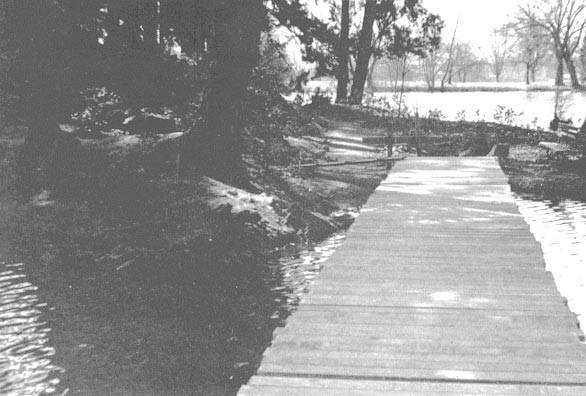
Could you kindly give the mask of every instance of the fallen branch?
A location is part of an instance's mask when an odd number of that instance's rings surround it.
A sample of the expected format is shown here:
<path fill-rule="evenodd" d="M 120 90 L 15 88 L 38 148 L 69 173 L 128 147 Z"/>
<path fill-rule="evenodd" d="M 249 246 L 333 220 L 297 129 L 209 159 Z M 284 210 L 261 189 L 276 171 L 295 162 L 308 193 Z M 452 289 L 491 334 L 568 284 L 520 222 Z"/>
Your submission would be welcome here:
<path fill-rule="evenodd" d="M 401 157 L 391 157 L 375 159 L 363 160 L 352 161 L 334 162 L 325 163 L 303 164 L 299 165 L 300 168 L 305 168 L 326 167 L 335 166 L 354 165 L 374 163 L 379 163 L 394 162 L 399 161 L 407 157 L 403 156 Z"/>

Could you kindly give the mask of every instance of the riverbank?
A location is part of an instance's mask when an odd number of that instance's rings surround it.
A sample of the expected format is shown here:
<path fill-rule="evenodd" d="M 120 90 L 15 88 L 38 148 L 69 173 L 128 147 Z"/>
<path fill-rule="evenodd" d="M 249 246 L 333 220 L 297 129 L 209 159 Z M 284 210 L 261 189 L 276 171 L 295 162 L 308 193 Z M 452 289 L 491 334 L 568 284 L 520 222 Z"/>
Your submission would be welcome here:
<path fill-rule="evenodd" d="M 561 87 L 556 87 L 553 81 L 546 82 L 542 81 L 528 84 L 524 82 L 499 82 L 491 81 L 465 82 L 445 83 L 442 88 L 441 81 L 436 81 L 432 89 L 424 81 L 405 81 L 402 88 L 403 92 L 512 92 L 516 91 L 537 92 L 571 92 L 576 90 L 572 89 L 569 83 Z M 313 93 L 318 90 L 323 93 L 328 92 L 334 94 L 336 86 L 335 80 L 326 78 L 322 78 L 310 81 L 307 85 L 307 90 Z M 370 92 L 394 94 L 401 90 L 401 80 L 395 81 L 375 81 Z"/>
<path fill-rule="evenodd" d="M 518 91 L 531 92 L 556 92 L 556 87 L 551 84 L 541 83 L 523 84 L 525 83 L 490 83 L 486 82 L 474 83 L 465 83 L 447 84 L 443 86 L 438 81 L 437 85 L 431 88 L 424 84 L 406 84 L 403 88 L 403 92 L 514 92 Z M 399 81 L 397 87 L 376 87 L 372 90 L 377 93 L 395 93 L 401 89 Z M 557 89 L 560 92 L 570 92 L 574 91 L 572 88 L 565 86 Z"/>
<path fill-rule="evenodd" d="M 585 160 L 569 159 L 562 157 L 555 158 L 543 148 L 533 145 L 517 145 L 512 148 L 509 157 L 501 161 L 501 165 L 509 178 L 512 190 L 521 196 L 531 199 L 542 200 L 550 200 L 554 202 L 570 199 L 586 202 L 586 164 Z"/>
<path fill-rule="evenodd" d="M 420 154 L 430 156 L 455 156 L 471 154 L 470 149 L 474 147 L 475 155 L 485 155 L 497 144 L 505 145 L 508 149 L 508 155 L 500 157 L 500 162 L 510 181 L 512 191 L 530 199 L 546 199 L 558 201 L 568 198 L 586 202 L 586 163 L 583 157 L 583 138 L 566 141 L 570 148 L 568 152 L 559 156 L 551 155 L 546 148 L 538 146 L 540 142 L 559 142 L 560 138 L 550 132 L 491 122 L 447 121 L 431 117 L 424 117 L 419 119 L 409 118 L 400 122 L 388 119 L 385 112 L 375 109 L 346 108 L 338 106 L 323 107 L 321 112 L 328 117 L 344 120 L 360 120 L 363 127 L 381 130 L 391 130 L 395 139 L 400 142 L 419 141 Z"/>

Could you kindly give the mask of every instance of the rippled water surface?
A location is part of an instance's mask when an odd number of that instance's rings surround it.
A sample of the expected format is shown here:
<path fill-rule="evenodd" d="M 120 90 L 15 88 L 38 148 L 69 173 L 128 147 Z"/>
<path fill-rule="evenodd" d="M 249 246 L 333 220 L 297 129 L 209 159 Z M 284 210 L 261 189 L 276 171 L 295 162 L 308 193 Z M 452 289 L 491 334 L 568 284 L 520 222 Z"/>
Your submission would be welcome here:
<path fill-rule="evenodd" d="M 43 311 L 47 309 L 47 305 L 39 300 L 36 294 L 37 288 L 26 280 L 23 263 L 14 263 L 0 262 L 0 394 L 8 396 L 29 396 L 56 393 L 55 387 L 59 381 L 57 375 L 60 369 L 51 362 L 56 350 L 48 342 L 49 329 L 41 318 Z"/>
<path fill-rule="evenodd" d="M 0 269 L 0 396 L 33 396 L 46 394 L 92 396 L 112 395 L 141 396 L 167 395 L 172 396 L 231 396 L 255 371 L 264 350 L 271 342 L 274 328 L 283 325 L 325 260 L 343 241 L 345 233 L 338 233 L 319 244 L 301 250 L 293 246 L 275 251 L 267 257 L 240 257 L 229 263 L 210 262 L 208 268 L 204 263 L 194 264 L 196 271 L 183 272 L 171 263 L 164 272 L 145 275 L 139 266 L 121 271 L 104 269 L 99 271 L 59 265 L 35 268 L 33 281 L 28 278 L 26 264 L 2 263 Z"/>
<path fill-rule="evenodd" d="M 563 296 L 567 298 L 570 309 L 577 314 L 582 326 L 586 328 L 586 203 L 571 201 L 565 201 L 555 204 L 550 201 L 534 201 L 517 199 L 517 204 L 536 239 L 541 243 L 548 270 L 553 273 L 558 289 Z"/>

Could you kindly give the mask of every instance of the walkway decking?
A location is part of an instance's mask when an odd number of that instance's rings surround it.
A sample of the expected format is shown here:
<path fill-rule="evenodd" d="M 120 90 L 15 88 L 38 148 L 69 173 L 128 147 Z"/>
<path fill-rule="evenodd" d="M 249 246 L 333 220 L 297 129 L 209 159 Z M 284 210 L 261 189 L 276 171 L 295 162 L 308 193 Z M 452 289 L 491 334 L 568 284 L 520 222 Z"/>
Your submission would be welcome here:
<path fill-rule="evenodd" d="M 532 395 L 586 396 L 586 347 L 580 341 L 584 336 L 556 288 L 551 274 L 546 271 L 541 249 L 519 213 L 509 190 L 506 177 L 493 158 L 412 158 L 396 164 L 389 176 L 371 197 L 349 232 L 347 239 L 328 261 L 286 326 L 277 330 L 273 344 L 265 353 L 259 372 L 239 392 L 239 396 L 364 396 L 403 395 L 407 396 Z"/>

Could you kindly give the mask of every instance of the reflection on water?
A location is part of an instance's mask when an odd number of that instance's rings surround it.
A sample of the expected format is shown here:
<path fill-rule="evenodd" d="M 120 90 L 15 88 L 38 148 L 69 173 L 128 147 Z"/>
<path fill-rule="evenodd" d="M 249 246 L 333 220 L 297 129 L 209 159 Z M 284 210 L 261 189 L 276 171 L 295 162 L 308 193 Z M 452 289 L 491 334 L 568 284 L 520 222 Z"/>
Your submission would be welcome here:
<path fill-rule="evenodd" d="M 278 292 L 282 305 L 280 315 L 288 316 L 297 305 L 302 296 L 307 290 L 311 282 L 318 274 L 321 269 L 323 262 L 327 260 L 342 243 L 346 237 L 346 232 L 340 232 L 331 236 L 319 244 L 299 251 L 292 255 L 284 254 L 279 258 L 271 263 L 275 272 L 275 279 L 280 279 L 279 285 L 272 287 L 273 291 Z"/>
<path fill-rule="evenodd" d="M 61 370 L 52 363 L 51 359 L 56 350 L 48 344 L 48 334 L 49 330 L 41 320 L 42 309 L 46 309 L 46 304 L 41 303 L 35 293 L 38 288 L 27 282 L 22 263 L 9 264 L 3 261 L 0 265 L 0 394 L 5 395 L 23 396 L 49 394 L 56 392 L 55 387 L 60 380 L 55 376 Z"/>
<path fill-rule="evenodd" d="M 550 201 L 531 201 L 518 198 L 517 203 L 520 211 L 525 218 L 537 240 L 541 243 L 548 270 L 552 272 L 559 290 L 562 295 L 568 299 L 568 304 L 571 310 L 578 315 L 583 327 L 586 327 L 586 203 L 571 201 L 565 201 L 555 204 Z"/>

